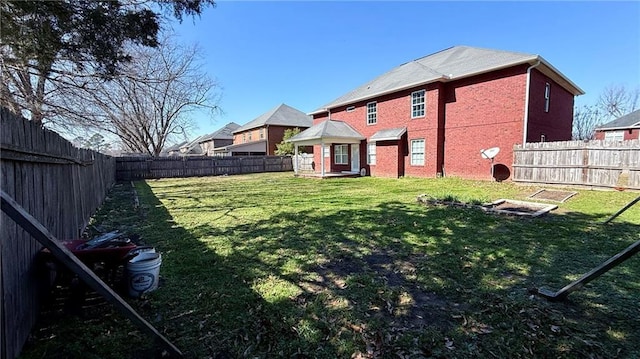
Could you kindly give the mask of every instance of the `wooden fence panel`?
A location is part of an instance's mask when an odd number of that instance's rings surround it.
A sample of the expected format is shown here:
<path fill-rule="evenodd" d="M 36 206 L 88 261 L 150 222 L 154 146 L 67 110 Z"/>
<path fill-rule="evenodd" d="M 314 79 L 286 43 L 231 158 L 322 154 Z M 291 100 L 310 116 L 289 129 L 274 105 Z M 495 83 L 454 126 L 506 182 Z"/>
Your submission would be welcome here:
<path fill-rule="evenodd" d="M 102 202 L 115 180 L 115 159 L 92 151 L 78 149 L 54 132 L 46 130 L 2 108 L 0 112 L 1 177 L 1 188 L 58 238 L 77 238 L 93 213 Z M 0 231 L 0 338 L 0 358 L 16 358 L 37 318 L 39 307 L 38 301 L 41 279 L 33 260 L 42 246 L 2 212 L 2 227 Z"/>
<path fill-rule="evenodd" d="M 173 156 L 171 157 L 117 157 L 116 162 L 116 176 L 118 180 L 130 180 L 203 176 L 233 175 L 240 174 L 270 172 L 284 172 L 293 170 L 292 159 L 288 156 L 233 156 L 219 157 L 197 156 Z"/>
<path fill-rule="evenodd" d="M 514 146 L 514 171 L 513 180 L 517 182 L 568 185 L 576 185 L 598 187 L 640 189 L 640 140 L 622 141 L 609 141 L 596 140 L 592 141 L 578 141 L 531 143 Z"/>

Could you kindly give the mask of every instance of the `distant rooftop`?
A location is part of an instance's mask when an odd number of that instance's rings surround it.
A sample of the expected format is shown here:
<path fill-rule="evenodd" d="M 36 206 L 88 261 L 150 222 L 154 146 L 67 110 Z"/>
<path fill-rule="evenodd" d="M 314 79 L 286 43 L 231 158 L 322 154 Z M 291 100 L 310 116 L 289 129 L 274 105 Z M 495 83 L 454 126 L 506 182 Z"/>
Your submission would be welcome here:
<path fill-rule="evenodd" d="M 285 104 L 280 104 L 280 105 L 270 110 L 244 125 L 234 130 L 233 133 L 237 133 L 255 128 L 262 127 L 266 125 L 275 125 L 296 127 L 305 128 L 312 126 L 313 122 L 312 118 L 303 112 L 296 109 Z"/>
<path fill-rule="evenodd" d="M 632 127 L 640 127 L 640 109 L 620 117 L 614 120 L 604 124 L 597 127 L 597 129 L 601 130 L 610 129 L 627 128 Z"/>
<path fill-rule="evenodd" d="M 233 132 L 241 126 L 233 122 L 231 122 L 226 125 L 217 131 L 213 132 L 213 133 L 202 136 L 198 141 L 199 143 L 207 141 L 214 139 L 233 139 Z"/>

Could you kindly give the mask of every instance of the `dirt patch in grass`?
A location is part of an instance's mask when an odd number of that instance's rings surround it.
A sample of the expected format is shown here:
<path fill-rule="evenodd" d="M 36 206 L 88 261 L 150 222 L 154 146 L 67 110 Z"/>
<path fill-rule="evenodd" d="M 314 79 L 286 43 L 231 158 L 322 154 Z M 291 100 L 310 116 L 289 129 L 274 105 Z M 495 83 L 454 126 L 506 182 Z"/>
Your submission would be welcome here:
<path fill-rule="evenodd" d="M 451 313 L 461 310 L 461 306 L 424 289 L 415 281 L 416 271 L 416 264 L 427 259 L 426 255 L 412 255 L 405 258 L 398 258 L 398 254 L 379 251 L 359 258 L 351 257 L 342 257 L 311 269 L 319 278 L 315 285 L 307 283 L 306 287 L 318 292 L 329 288 L 341 290 L 347 289 L 350 278 L 361 276 L 369 278 L 376 278 L 384 283 L 378 283 L 389 289 L 372 302 L 376 304 L 369 307 L 369 314 L 390 323 L 391 327 L 414 328 L 430 327 L 444 329 L 452 328 Z M 363 285 L 357 282 L 350 285 Z"/>
<path fill-rule="evenodd" d="M 542 189 L 529 196 L 528 198 L 539 200 L 544 200 L 558 202 L 563 203 L 569 199 L 578 193 L 576 192 Z"/>

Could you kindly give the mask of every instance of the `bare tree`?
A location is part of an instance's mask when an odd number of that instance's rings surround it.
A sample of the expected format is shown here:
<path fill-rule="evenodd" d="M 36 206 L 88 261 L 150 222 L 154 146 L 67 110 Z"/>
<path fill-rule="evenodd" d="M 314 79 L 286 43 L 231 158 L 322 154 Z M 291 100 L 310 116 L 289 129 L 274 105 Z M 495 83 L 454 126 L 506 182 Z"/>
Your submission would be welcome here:
<path fill-rule="evenodd" d="M 169 12 L 180 21 L 183 15 L 198 16 L 208 5 L 215 6 L 214 0 L 120 0 L 98 1 L 61 0 L 53 1 L 25 0 L 1 0 L 0 5 L 0 68 L 1 72 L 0 91 L 0 104 L 32 121 L 42 124 L 55 122 L 58 115 L 57 104 L 52 100 L 60 91 L 60 87 L 69 86 L 68 77 L 81 73 L 106 76 L 115 74 L 120 64 L 128 62 L 131 57 L 124 49 L 129 43 L 153 47 L 157 45 L 157 39 L 162 22 L 161 14 Z"/>
<path fill-rule="evenodd" d="M 602 114 L 597 107 L 585 105 L 579 108 L 574 109 L 573 127 L 572 136 L 574 140 L 590 140 L 594 138 L 595 132 L 595 128 L 603 122 Z"/>
<path fill-rule="evenodd" d="M 134 56 L 131 62 L 122 66 L 121 73 L 106 81 L 99 79 L 76 78 L 70 92 L 60 94 L 58 104 L 66 111 L 65 116 L 75 124 L 112 134 L 118 137 L 127 150 L 158 156 L 167 143 L 174 136 L 182 134 L 194 125 L 189 114 L 196 109 L 209 109 L 213 117 L 217 109 L 217 95 L 215 82 L 202 71 L 198 48 L 194 46 L 182 46 L 177 44 L 169 37 L 164 37 L 157 48 L 151 48 L 139 46 L 130 50 Z"/>
<path fill-rule="evenodd" d="M 638 108 L 640 97 L 640 88 L 630 89 L 623 85 L 608 85 L 599 96 L 598 106 L 604 113 L 606 120 L 612 120 L 634 111 Z"/>

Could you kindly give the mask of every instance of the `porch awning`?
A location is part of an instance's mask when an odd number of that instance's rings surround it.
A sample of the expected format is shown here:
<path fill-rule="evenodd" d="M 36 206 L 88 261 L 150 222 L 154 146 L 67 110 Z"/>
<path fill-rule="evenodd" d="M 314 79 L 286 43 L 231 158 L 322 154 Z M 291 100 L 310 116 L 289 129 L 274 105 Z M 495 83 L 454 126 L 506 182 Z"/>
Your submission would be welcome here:
<path fill-rule="evenodd" d="M 314 145 L 323 143 L 327 144 L 332 143 L 358 144 L 366 138 L 348 124 L 342 121 L 336 120 L 326 120 L 311 127 L 290 138 L 287 142 L 291 142 L 300 146 L 310 145 Z"/>
<path fill-rule="evenodd" d="M 397 128 L 381 130 L 372 135 L 369 140 L 370 142 L 383 141 L 389 141 L 400 140 L 402 136 L 406 133 L 406 126 L 401 128 Z"/>

